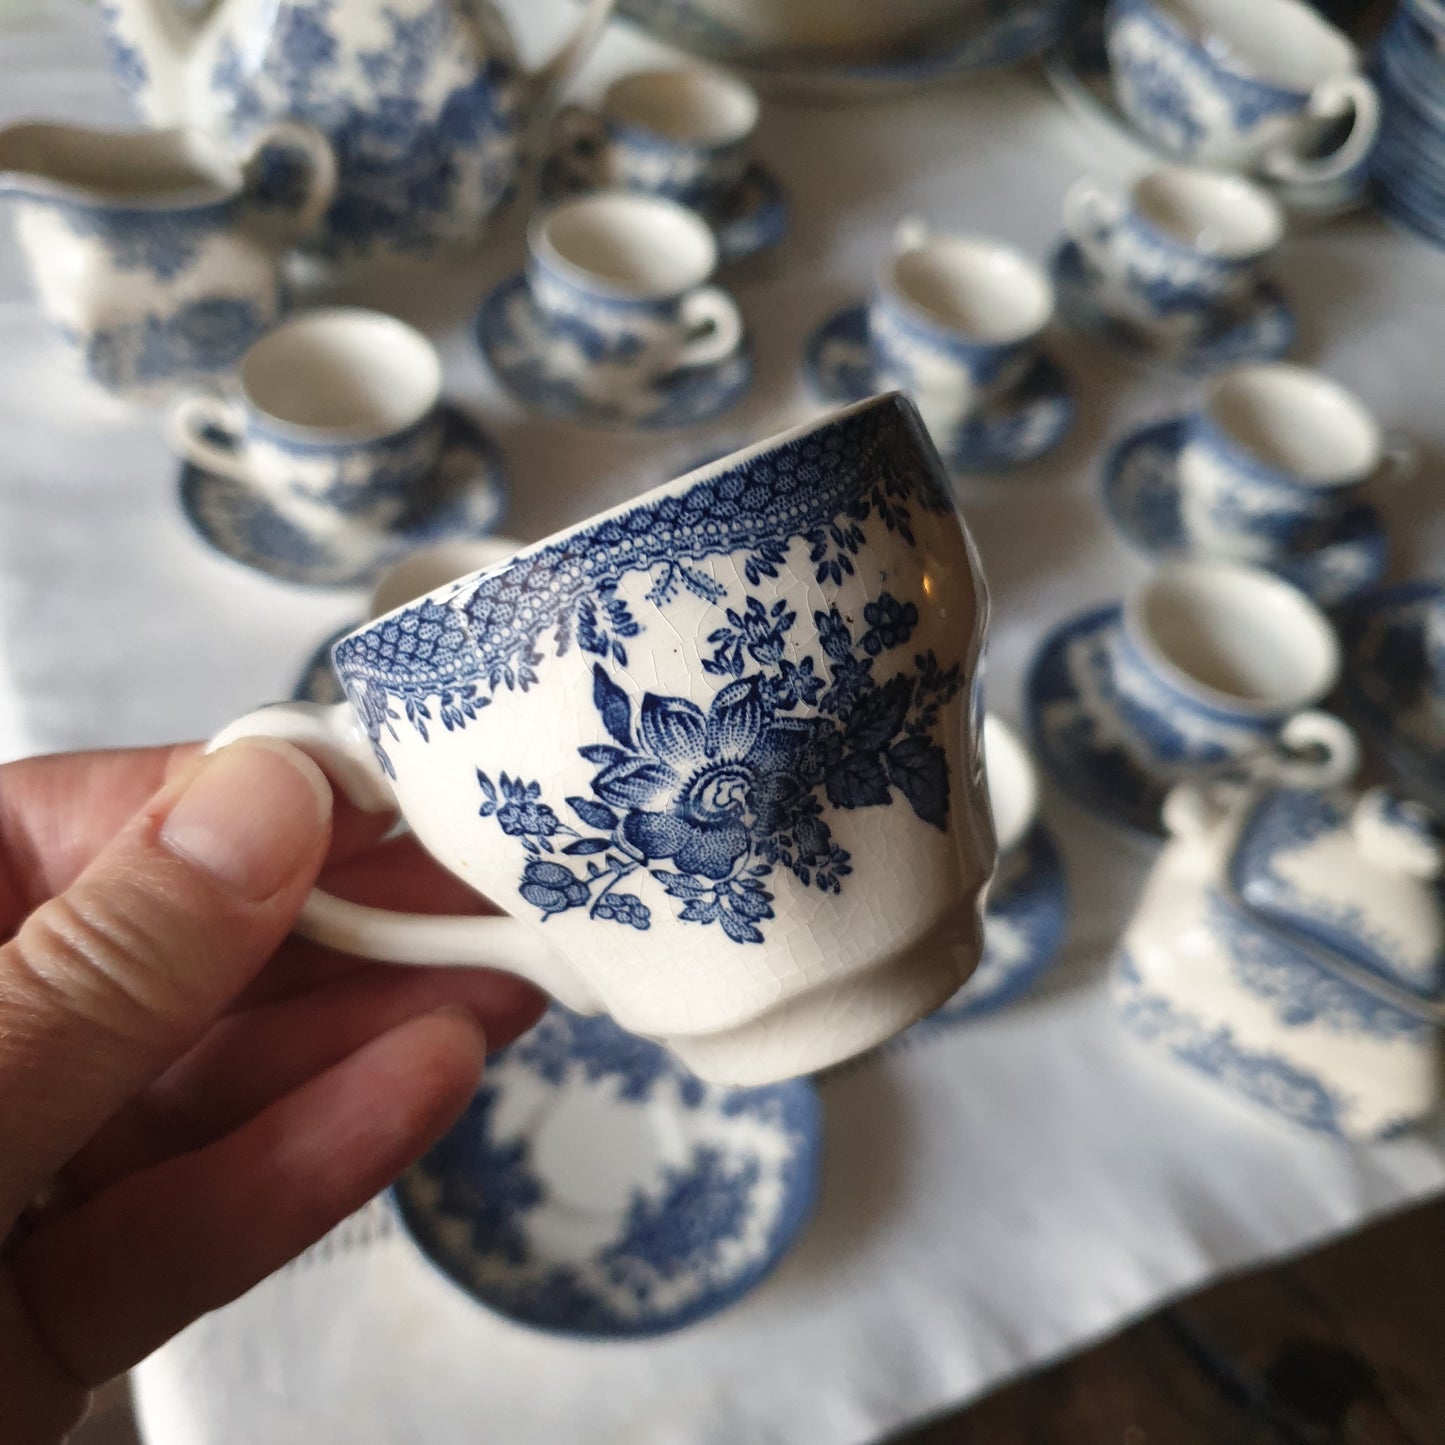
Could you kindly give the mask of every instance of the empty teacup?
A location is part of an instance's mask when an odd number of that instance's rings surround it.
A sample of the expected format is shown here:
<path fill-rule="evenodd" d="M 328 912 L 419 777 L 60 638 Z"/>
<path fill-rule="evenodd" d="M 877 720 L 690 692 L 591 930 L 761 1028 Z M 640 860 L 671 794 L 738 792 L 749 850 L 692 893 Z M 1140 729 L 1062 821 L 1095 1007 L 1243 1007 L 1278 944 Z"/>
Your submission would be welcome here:
<path fill-rule="evenodd" d="M 1350 41 L 1303 0 L 1108 0 L 1106 42 L 1115 95 L 1122 110 L 1147 136 L 1175 155 L 1213 165 L 1255 170 L 1288 182 L 1324 182 L 1346 175 L 1364 163 L 1380 126 L 1376 91 L 1360 73 L 1360 56 Z M 1337 132 L 1348 121 L 1342 140 Z"/>
<path fill-rule="evenodd" d="M 1256 278 L 1258 265 L 1282 239 L 1285 224 L 1278 204 L 1259 187 L 1239 176 L 1204 169 L 1168 166 L 1149 171 L 1123 191 L 1089 177 L 1078 181 L 1064 196 L 1064 226 L 1087 260 L 1105 278 L 1109 308 L 1149 327 L 1191 322 L 1244 296 Z"/>
<path fill-rule="evenodd" d="M 530 228 L 527 277 L 532 296 L 558 347 L 573 350 L 575 369 L 609 377 L 618 389 L 642 384 L 664 373 L 723 361 L 734 354 L 742 341 L 743 325 L 736 303 L 720 288 L 706 284 L 717 263 L 716 243 L 709 228 L 695 213 L 668 199 L 611 190 L 567 201 L 537 219 Z"/>
<path fill-rule="evenodd" d="M 978 738 L 978 685 L 986 600 L 971 541 L 951 499 L 946 473 L 911 404 L 897 394 L 868 400 L 698 470 L 371 621 L 335 644 L 332 659 L 348 703 L 263 709 L 226 729 L 216 743 L 254 734 L 286 737 L 312 753 L 356 805 L 401 813 L 427 852 L 514 917 L 404 915 L 313 894 L 300 929 L 343 950 L 395 962 L 495 966 L 530 978 L 572 1009 L 609 1013 L 628 1030 L 662 1041 L 707 1080 L 756 1084 L 815 1070 L 876 1045 L 948 999 L 975 967 L 981 948 L 980 898 L 994 859 Z"/>
<path fill-rule="evenodd" d="M 1053 313 L 1053 290 L 1044 272 L 1019 250 L 981 236 L 931 234 L 924 224 L 912 218 L 901 223 L 894 235 L 893 252 L 877 275 L 867 317 L 877 385 L 902 389 L 912 395 L 930 429 L 941 440 L 988 400 L 1018 382 L 1035 358 L 1038 342 Z"/>
<path fill-rule="evenodd" d="M 228 389 L 195 393 L 183 399 L 168 419 L 173 447 L 199 467 L 255 485 L 287 516 L 311 529 L 363 524 L 382 527 L 400 515 L 439 457 L 443 431 L 438 409 L 442 378 L 439 360 L 430 342 L 412 327 L 386 314 L 355 308 L 333 308 L 302 314 L 280 325 L 249 347 Z"/>
<path fill-rule="evenodd" d="M 607 88 L 600 108 L 603 127 L 601 172 L 608 185 L 661 195 L 694 205 L 725 195 L 740 182 L 749 162 L 749 143 L 758 118 L 758 99 L 747 85 L 712 69 L 694 67 L 638 72 L 621 77 Z"/>
<path fill-rule="evenodd" d="M 1401 444 L 1389 444 L 1373 416 L 1358 398 L 1334 381 L 1307 368 L 1277 363 L 1239 367 L 1211 381 L 1189 423 L 1188 438 L 1179 462 L 1182 519 L 1193 544 L 1199 549 L 1243 560 L 1271 562 L 1320 541 L 1367 481 L 1408 469 L 1411 453 Z"/>
<path fill-rule="evenodd" d="M 1267 768 L 1273 777 L 1307 786 L 1326 786 L 1350 776 L 1358 758 L 1351 729 L 1331 715 L 1311 710 L 1333 687 L 1340 669 L 1340 647 L 1329 621 L 1304 594 L 1270 573 L 1229 562 L 1176 562 L 1160 568 L 1127 599 L 1113 651 L 1113 678 L 1120 715 L 1133 734 L 1142 741 L 1159 767 L 1182 775 L 1245 765 Z"/>

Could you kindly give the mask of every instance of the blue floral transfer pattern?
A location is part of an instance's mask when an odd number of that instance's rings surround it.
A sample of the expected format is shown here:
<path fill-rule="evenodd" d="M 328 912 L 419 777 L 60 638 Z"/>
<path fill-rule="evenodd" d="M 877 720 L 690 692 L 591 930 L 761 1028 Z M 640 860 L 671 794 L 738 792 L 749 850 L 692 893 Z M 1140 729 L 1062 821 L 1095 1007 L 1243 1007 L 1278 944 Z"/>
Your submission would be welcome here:
<path fill-rule="evenodd" d="M 149 314 L 70 338 L 83 354 L 87 370 L 104 385 L 119 390 L 156 384 L 184 375 L 220 371 L 231 365 L 275 320 L 275 310 L 248 298 L 208 297 L 181 305 L 169 314 Z"/>
<path fill-rule="evenodd" d="M 705 710 L 687 698 L 644 695 L 638 708 L 600 662 L 594 666 L 593 701 L 605 739 L 580 750 L 595 769 L 590 796 L 566 798 L 568 821 L 542 799 L 540 784 L 478 771 L 482 814 L 519 841 L 527 858 L 518 887 L 522 898 L 548 918 L 575 908 L 643 931 L 651 927 L 650 909 L 637 895 L 617 887 L 635 874 L 650 875 L 677 903 L 680 920 L 719 927 L 737 943 L 761 943 L 775 901 L 766 884 L 776 868 L 787 868 L 803 885 L 838 894 L 851 870 L 850 854 L 835 841 L 823 810 L 891 805 L 898 795 L 929 825 L 947 828 L 949 785 L 946 755 L 934 736 L 941 711 L 961 690 L 960 667 L 942 668 L 931 650 L 885 680 L 874 675 L 875 661 L 906 645 L 918 620 L 917 606 L 884 593 L 863 608 L 864 629 L 856 636 L 836 609 L 813 614 L 823 655 L 792 660 L 782 656 L 797 615 L 781 600 L 769 607 L 752 595 L 710 634 L 705 669 L 729 679 Z M 801 707 L 817 710 L 811 718 L 793 715 Z"/>

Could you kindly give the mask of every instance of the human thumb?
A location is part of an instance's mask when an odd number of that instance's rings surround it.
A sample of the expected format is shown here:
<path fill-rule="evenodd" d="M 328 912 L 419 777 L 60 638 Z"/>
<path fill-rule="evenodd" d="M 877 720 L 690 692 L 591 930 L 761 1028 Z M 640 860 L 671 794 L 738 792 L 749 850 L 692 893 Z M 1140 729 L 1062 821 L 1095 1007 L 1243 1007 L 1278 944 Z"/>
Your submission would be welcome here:
<path fill-rule="evenodd" d="M 115 1111 L 192 1044 L 283 942 L 324 861 L 330 837 L 331 792 L 312 760 L 285 742 L 243 740 L 199 760 L 165 787 L 120 831 L 63 893 L 40 906 L 0 950 L 0 1196 L 0 1238 L 31 1197 Z"/>

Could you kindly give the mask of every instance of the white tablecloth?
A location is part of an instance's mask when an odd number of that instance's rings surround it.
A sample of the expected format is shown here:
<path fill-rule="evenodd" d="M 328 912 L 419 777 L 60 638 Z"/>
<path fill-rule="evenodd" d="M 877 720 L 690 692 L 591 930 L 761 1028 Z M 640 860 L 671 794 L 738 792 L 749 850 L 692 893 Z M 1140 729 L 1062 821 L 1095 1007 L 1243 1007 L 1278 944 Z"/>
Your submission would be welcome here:
<path fill-rule="evenodd" d="M 1077 909 L 1067 953 L 1044 995 L 997 1018 L 895 1053 L 824 1085 L 828 1146 L 820 1211 L 798 1249 L 759 1290 L 725 1314 L 664 1340 L 627 1345 L 568 1344 L 488 1316 L 439 1277 L 373 1212 L 340 1241 L 190 1329 L 138 1372 L 142 1424 L 152 1445 L 380 1445 L 629 1441 L 633 1445 L 858 1445 L 1036 1366 L 1227 1270 L 1301 1248 L 1445 1186 L 1445 1129 L 1354 1151 L 1281 1125 L 1145 1054 L 1113 1024 L 1098 983 L 1144 862 L 1097 824 L 1050 798 L 1047 809 L 1066 848 Z M 0 755 L 201 735 L 256 703 L 285 692 L 315 642 L 359 611 L 359 595 L 310 593 L 247 573 L 208 551 L 189 531 L 176 506 L 175 471 L 153 417 L 129 414 L 67 378 L 26 298 L 17 256 L 6 246 L 0 271 Z M 767 109 L 759 147 L 794 192 L 796 232 L 775 268 L 737 283 L 761 359 L 758 389 L 739 412 L 688 437 L 606 438 L 523 417 L 486 377 L 466 337 L 476 298 L 521 257 L 515 221 L 470 270 L 369 295 L 429 329 L 443 346 L 453 396 L 489 420 L 509 454 L 516 484 L 509 530 L 533 538 L 661 480 L 699 458 L 792 423 L 809 405 L 797 379 L 798 351 L 812 323 L 862 289 L 900 214 L 990 231 L 1041 255 L 1054 237 L 1064 186 L 1103 158 L 1032 73 L 1024 71 L 878 107 Z M 1082 418 L 1067 447 L 1031 472 L 963 488 L 995 596 L 989 705 L 1016 719 L 1021 671 L 1043 628 L 1073 609 L 1118 595 L 1141 568 L 1110 533 L 1095 492 L 1104 441 L 1186 399 L 1189 384 L 1132 373 L 1095 346 L 1065 337 L 1059 347 L 1078 383 Z M 1422 481 L 1389 497 L 1402 576 L 1439 561 L 1445 528 L 1419 525 L 1445 443 L 1439 376 L 1445 337 L 1445 255 L 1358 218 L 1291 242 L 1280 268 L 1303 312 L 1303 354 L 1357 389 L 1436 454 Z M 14 0 L 0 15 L 0 122 L 22 116 L 115 117 L 123 113 L 102 73 L 92 11 L 77 0 Z M 613 33 L 584 77 L 583 90 L 647 52 L 635 38 Z"/>

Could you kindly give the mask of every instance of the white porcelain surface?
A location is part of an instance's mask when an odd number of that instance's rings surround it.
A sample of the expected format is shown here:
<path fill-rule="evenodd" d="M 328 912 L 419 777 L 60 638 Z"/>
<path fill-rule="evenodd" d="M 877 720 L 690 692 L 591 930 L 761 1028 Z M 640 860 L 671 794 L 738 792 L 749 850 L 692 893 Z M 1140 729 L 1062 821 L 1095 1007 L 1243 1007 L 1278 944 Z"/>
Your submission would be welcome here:
<path fill-rule="evenodd" d="M 1024 746 L 1013 730 L 990 713 L 984 718 L 983 734 L 987 787 L 1000 858 L 1009 854 L 1022 842 L 1038 817 L 1038 786 L 1036 772 Z"/>
<path fill-rule="evenodd" d="M 499 536 L 474 540 L 454 540 L 421 547 L 398 562 L 379 577 L 369 596 L 367 618 L 375 619 L 469 574 L 498 564 L 518 552 L 525 544 L 513 538 Z"/>
<path fill-rule="evenodd" d="M 1173 837 L 1161 855 L 1123 940 L 1114 973 L 1115 1000 L 1128 1024 L 1154 1045 L 1298 1123 L 1353 1139 L 1393 1132 L 1437 1107 L 1445 1090 L 1441 1045 L 1442 922 L 1438 842 L 1431 845 L 1429 817 L 1376 791 L 1363 797 L 1185 787 L 1170 796 L 1165 812 Z"/>
<path fill-rule="evenodd" d="M 386 616 L 337 643 L 333 655 L 349 704 L 264 710 L 226 728 L 217 742 L 261 731 L 308 746 L 356 804 L 400 811 L 428 852 L 513 917 L 481 919 L 393 914 L 314 894 L 300 925 L 308 936 L 391 962 L 470 963 L 519 971 L 577 1010 L 610 1013 L 627 1029 L 664 1042 L 704 1079 L 757 1084 L 812 1071 L 878 1044 L 944 1001 L 975 967 L 981 946 L 980 898 L 994 859 L 974 707 L 987 602 L 940 463 L 909 403 L 895 395 L 866 402 L 707 467 Z M 845 515 L 851 530 L 820 554 L 812 537 Z"/>

